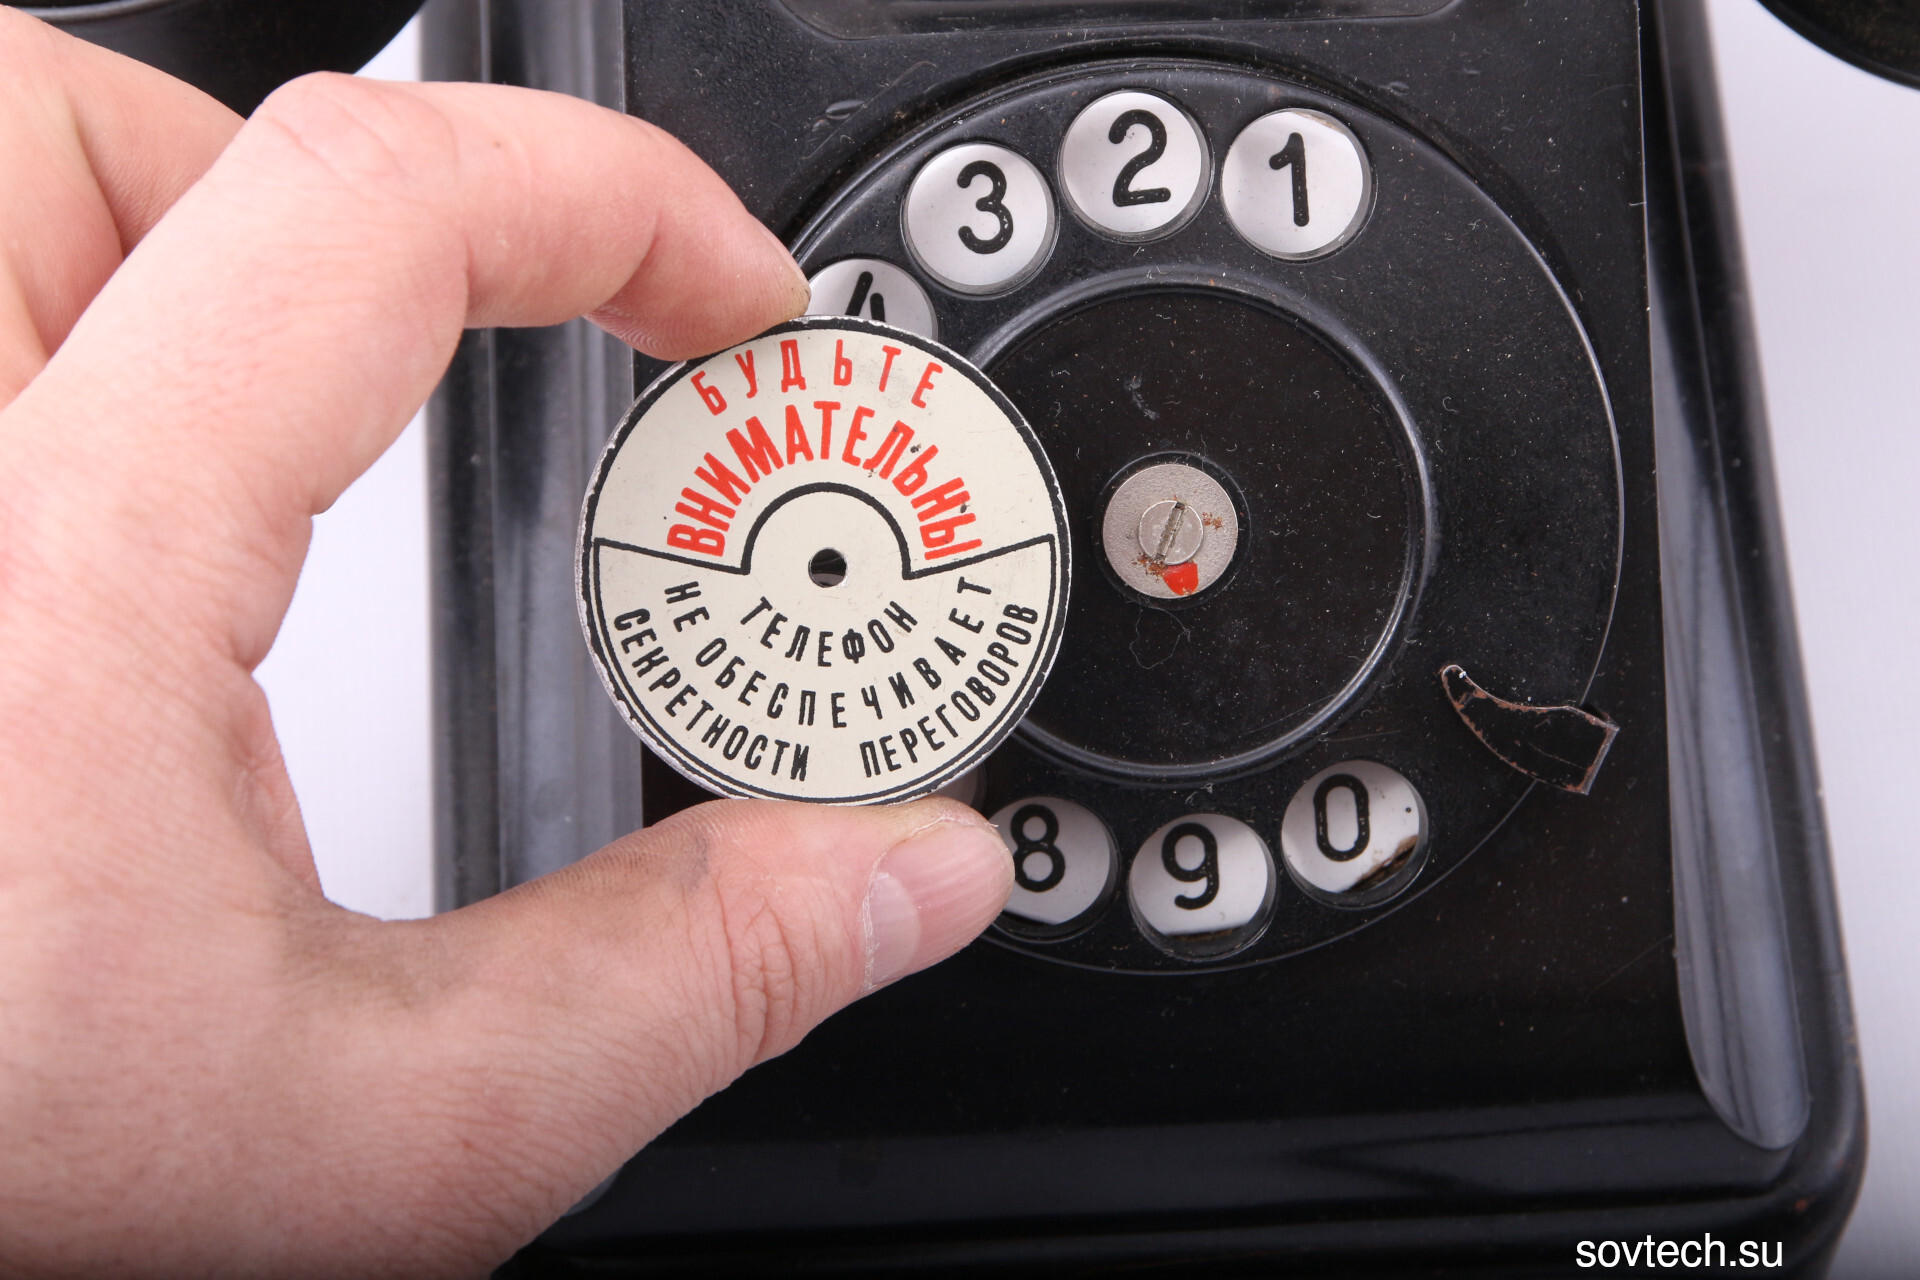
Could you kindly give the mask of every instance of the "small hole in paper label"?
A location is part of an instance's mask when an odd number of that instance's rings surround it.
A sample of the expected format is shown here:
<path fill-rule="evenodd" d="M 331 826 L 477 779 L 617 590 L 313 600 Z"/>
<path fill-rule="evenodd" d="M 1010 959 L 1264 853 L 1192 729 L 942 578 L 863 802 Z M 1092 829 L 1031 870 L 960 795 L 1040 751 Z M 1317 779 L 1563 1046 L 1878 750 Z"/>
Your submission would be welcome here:
<path fill-rule="evenodd" d="M 839 586 L 847 577 L 848 569 L 846 558 L 836 550 L 829 548 L 816 553 L 808 563 L 808 575 L 811 581 L 822 587 Z"/>

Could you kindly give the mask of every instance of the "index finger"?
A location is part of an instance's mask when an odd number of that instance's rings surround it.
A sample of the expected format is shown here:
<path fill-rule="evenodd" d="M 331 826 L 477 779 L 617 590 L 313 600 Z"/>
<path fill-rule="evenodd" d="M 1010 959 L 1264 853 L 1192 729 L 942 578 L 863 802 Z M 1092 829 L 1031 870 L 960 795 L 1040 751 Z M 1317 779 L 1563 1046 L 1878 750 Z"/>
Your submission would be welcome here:
<path fill-rule="evenodd" d="M 171 633 L 200 633 L 249 666 L 266 652 L 304 552 L 310 515 L 325 508 L 390 442 L 432 388 L 465 325 L 541 325 L 596 310 L 613 331 L 652 353 L 673 358 L 719 348 L 801 311 L 808 289 L 788 255 L 711 171 L 680 144 L 643 123 L 560 95 L 484 86 L 384 84 L 317 75 L 283 88 L 256 113 L 200 183 L 177 202 L 110 281 L 41 375 L 0 418 L 0 474 L 34 474 L 34 493 L 0 492 L 13 520 L 63 531 L 37 544 L 35 574 L 112 585 L 97 603 L 123 610 L 132 599 L 165 612 Z"/>

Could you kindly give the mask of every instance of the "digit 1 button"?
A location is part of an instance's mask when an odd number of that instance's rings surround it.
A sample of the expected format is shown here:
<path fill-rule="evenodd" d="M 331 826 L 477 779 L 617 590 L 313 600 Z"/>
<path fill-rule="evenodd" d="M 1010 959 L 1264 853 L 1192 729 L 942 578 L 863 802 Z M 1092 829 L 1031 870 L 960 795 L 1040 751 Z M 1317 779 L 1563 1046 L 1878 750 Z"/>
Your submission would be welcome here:
<path fill-rule="evenodd" d="M 1121 239 L 1152 239 L 1175 231 L 1197 209 L 1206 190 L 1208 151 L 1199 127 L 1185 112 L 1157 94 L 1124 90 L 1101 97 L 1082 110 L 1066 132 L 1060 155 L 1060 172 L 1065 195 L 1075 213 L 1098 230 Z"/>
<path fill-rule="evenodd" d="M 1019 921 L 1049 929 L 1072 926 L 1103 902 L 1112 886 L 1116 861 L 1112 836 L 1100 818 L 1080 804 L 1053 797 L 1027 797 L 1001 808 L 992 817 L 1014 860 L 1015 884 L 1004 912 Z"/>
<path fill-rule="evenodd" d="M 806 314 L 855 316 L 893 325 L 930 340 L 938 340 L 937 323 L 932 303 L 925 289 L 906 271 L 884 260 L 868 258 L 848 258 L 831 264 L 811 276 L 812 298 Z"/>
<path fill-rule="evenodd" d="M 913 179 L 903 209 L 903 235 L 909 249 L 921 269 L 942 284 L 961 293 L 986 294 L 1007 291 L 1027 279 L 1041 264 L 1054 239 L 1054 208 L 1046 180 L 1031 162 L 1007 148 L 985 142 L 954 146 L 930 159 Z"/>
<path fill-rule="evenodd" d="M 1360 142 L 1344 124 L 1321 112 L 1295 108 L 1268 113 L 1246 126 L 1230 146 L 1222 169 L 1221 192 L 1223 204 L 1235 230 L 1262 252 L 1283 259 L 1308 259 L 1332 252 L 1356 235 L 1370 210 L 1372 191 L 1370 166 Z"/>
<path fill-rule="evenodd" d="M 1175 954 L 1216 955 L 1233 950 L 1252 940 L 1264 925 L 1273 900 L 1275 875 L 1271 853 L 1259 834 L 1243 822 L 1220 814 L 1196 814 L 1170 822 L 1151 834 L 1134 857 L 1129 875 L 1129 895 L 1136 920 L 1150 939 Z"/>
<path fill-rule="evenodd" d="M 1281 824 L 1281 848 L 1291 874 L 1314 896 L 1343 905 L 1365 906 L 1393 896 L 1416 875 L 1427 838 L 1427 816 L 1423 800 L 1412 784 L 1395 770 L 1375 762 L 1354 759 L 1323 770 L 1305 782 L 1290 801 Z"/>

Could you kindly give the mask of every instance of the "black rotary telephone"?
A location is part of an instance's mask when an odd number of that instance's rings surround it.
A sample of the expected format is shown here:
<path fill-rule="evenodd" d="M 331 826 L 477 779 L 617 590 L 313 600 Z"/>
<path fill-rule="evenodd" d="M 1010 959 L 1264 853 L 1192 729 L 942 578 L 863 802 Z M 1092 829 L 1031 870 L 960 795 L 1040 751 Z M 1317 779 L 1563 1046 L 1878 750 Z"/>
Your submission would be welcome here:
<path fill-rule="evenodd" d="M 1006 915 L 960 957 L 862 1001 L 685 1118 L 506 1268 L 513 1275 L 877 1273 L 1579 1275 L 1579 1240 L 1777 1241 L 1790 1272 L 1818 1275 L 1842 1228 L 1863 1163 L 1863 1109 L 1704 19 L 1696 0 L 678 0 L 433 0 L 425 36 L 431 74 L 557 88 L 644 116 L 686 140 L 786 242 L 814 283 L 814 312 L 892 324 L 967 355 L 1022 413 L 1056 471 L 1076 568 L 1056 667 L 1019 729 L 961 788 L 1006 836 L 1018 883 Z M 578 500 L 610 429 L 662 368 L 582 325 L 469 333 L 431 408 L 440 899 L 452 907 L 533 877 L 707 794 L 641 747 L 598 691 L 571 604 Z M 365 57 L 410 7 L 173 2 L 38 11 L 192 78 L 223 40 L 218 94 L 245 110 L 286 73 Z M 1920 23 L 1908 9 L 1843 0 L 1769 0 L 1794 27 L 1868 70 L 1920 83 Z"/>

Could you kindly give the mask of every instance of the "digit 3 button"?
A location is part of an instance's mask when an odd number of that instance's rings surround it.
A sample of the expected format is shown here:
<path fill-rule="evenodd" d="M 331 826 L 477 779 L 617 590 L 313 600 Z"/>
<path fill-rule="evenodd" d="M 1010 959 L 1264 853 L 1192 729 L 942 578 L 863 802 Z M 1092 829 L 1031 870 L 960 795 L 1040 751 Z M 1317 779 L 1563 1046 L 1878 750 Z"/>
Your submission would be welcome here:
<path fill-rule="evenodd" d="M 1202 131 L 1187 113 L 1158 95 L 1137 91 L 1123 91 L 1102 96 L 1082 110 L 1067 130 L 1060 153 L 1061 184 L 1071 208 L 1095 229 L 1120 239 L 1152 239 L 1176 231 L 1198 209 L 1207 188 L 1208 151 Z"/>
<path fill-rule="evenodd" d="M 1154 831 L 1135 854 L 1128 877 L 1129 896 L 1135 919 L 1148 939 L 1173 955 L 1198 959 L 1215 957 L 1240 948 L 1256 939 L 1268 920 L 1274 898 L 1275 870 L 1266 842 L 1248 824 L 1221 814 L 1198 814 L 1180 818 Z"/>
<path fill-rule="evenodd" d="M 830 264 L 810 277 L 812 295 L 807 314 L 856 316 L 890 324 L 931 341 L 938 338 L 936 315 L 927 292 L 908 272 L 884 260 L 869 258 L 847 258 Z"/>
<path fill-rule="evenodd" d="M 1399 772 L 1376 762 L 1353 759 L 1321 770 L 1300 787 L 1287 807 L 1281 826 L 1281 846 L 1289 871 L 1311 896 L 1345 906 L 1368 906 L 1396 895 L 1417 875 L 1427 840 L 1427 811 L 1418 790 Z"/>
<path fill-rule="evenodd" d="M 1232 142 L 1222 167 L 1221 200 L 1233 227 L 1258 250 L 1280 259 L 1308 259 L 1328 254 L 1352 239 L 1366 219 L 1372 200 L 1371 170 L 1365 153 L 1354 133 L 1332 116 L 1313 110 L 1294 108 L 1269 113 L 1248 124 Z"/>
<path fill-rule="evenodd" d="M 1016 881 L 1005 910 L 1001 928 L 1022 937 L 1058 937 L 1079 930 L 1106 901 L 1114 884 L 1117 861 L 1113 839 L 1104 822 L 1090 810 L 1069 800 L 1044 796 L 1019 799 L 999 809 L 991 818 L 1006 842 L 1014 862 Z"/>
<path fill-rule="evenodd" d="M 1003 146 L 979 142 L 957 145 L 937 154 L 923 166 L 910 185 L 902 210 L 903 237 L 913 257 L 925 272 L 940 283 L 962 294 L 988 294 L 1008 291 L 1027 279 L 1044 261 L 1056 234 L 1053 201 L 1045 178 L 1029 160 Z"/>

